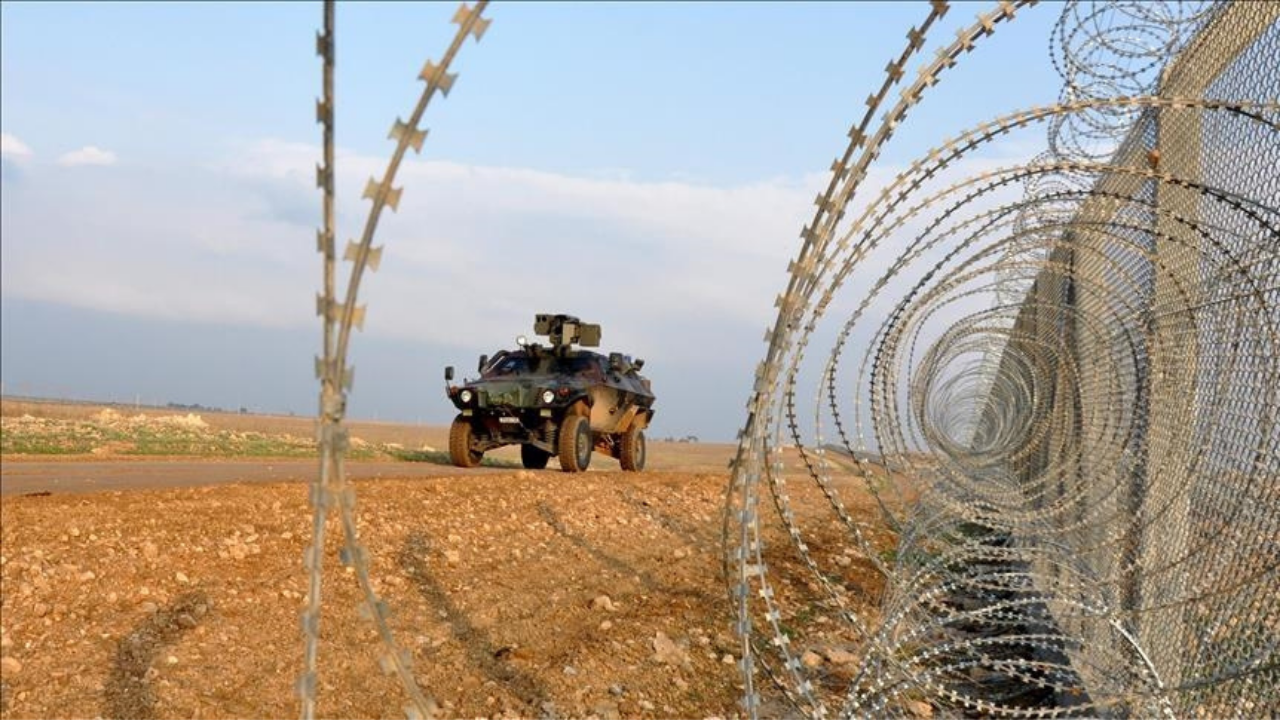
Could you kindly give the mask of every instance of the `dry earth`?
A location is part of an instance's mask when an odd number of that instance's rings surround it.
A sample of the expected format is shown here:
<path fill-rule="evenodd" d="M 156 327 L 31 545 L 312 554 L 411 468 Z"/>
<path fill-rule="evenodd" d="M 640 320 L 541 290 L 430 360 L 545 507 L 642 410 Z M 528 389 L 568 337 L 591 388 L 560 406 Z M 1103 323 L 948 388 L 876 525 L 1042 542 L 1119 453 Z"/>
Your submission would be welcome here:
<path fill-rule="evenodd" d="M 358 480 L 360 533 L 371 554 L 375 585 L 391 606 L 395 637 L 412 653 L 417 680 L 448 717 L 733 717 L 740 691 L 727 597 L 720 575 L 720 528 L 725 476 L 723 447 L 680 446 L 689 469 L 674 470 L 659 443 L 650 451 L 661 470 L 636 474 L 606 470 L 571 476 L 555 471 L 453 471 L 448 477 Z M 302 666 L 299 616 L 307 587 L 300 557 L 311 533 L 306 484 L 224 484 L 174 489 L 6 497 L 0 500 L 0 656 L 0 713 L 5 717 L 288 717 L 299 713 L 293 686 Z M 337 563 L 337 524 L 330 523 L 326 553 L 319 695 L 321 715 L 343 717 L 402 717 L 403 691 L 378 670 L 379 647 L 370 624 L 357 618 L 358 591 L 353 575 Z M 852 671 L 849 640 L 836 631 L 829 608 L 811 600 L 813 585 L 797 561 L 779 552 L 772 558 L 789 629 L 835 691 Z M 795 501 L 812 548 L 854 608 L 870 612 L 881 586 L 866 562 L 845 552 L 836 525 L 818 512 L 820 497 L 798 489 Z M 856 518 L 870 522 L 871 505 L 852 490 L 845 499 Z M 772 532 L 769 547 L 784 547 L 781 531 Z"/>

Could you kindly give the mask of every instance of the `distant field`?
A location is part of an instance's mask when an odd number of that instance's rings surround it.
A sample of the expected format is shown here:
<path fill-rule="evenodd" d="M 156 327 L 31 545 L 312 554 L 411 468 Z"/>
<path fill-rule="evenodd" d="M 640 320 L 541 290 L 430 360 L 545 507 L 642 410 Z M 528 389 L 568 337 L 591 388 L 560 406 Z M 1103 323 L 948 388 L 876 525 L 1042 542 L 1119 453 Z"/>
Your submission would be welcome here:
<path fill-rule="evenodd" d="M 82 457 L 100 459 L 153 457 L 296 458 L 316 455 L 314 417 L 187 411 L 161 408 L 4 398 L 0 400 L 0 452 L 7 460 L 48 459 L 59 457 Z M 359 460 L 398 460 L 447 464 L 448 426 L 353 420 L 347 423 L 352 437 L 351 459 Z M 723 472 L 735 449 L 729 444 L 664 442 L 649 440 L 649 467 L 655 470 L 677 469 L 696 472 Z M 520 458 L 517 446 L 490 452 L 485 458 L 491 466 L 517 466 Z M 592 466 L 616 469 L 616 461 L 596 454 Z"/>

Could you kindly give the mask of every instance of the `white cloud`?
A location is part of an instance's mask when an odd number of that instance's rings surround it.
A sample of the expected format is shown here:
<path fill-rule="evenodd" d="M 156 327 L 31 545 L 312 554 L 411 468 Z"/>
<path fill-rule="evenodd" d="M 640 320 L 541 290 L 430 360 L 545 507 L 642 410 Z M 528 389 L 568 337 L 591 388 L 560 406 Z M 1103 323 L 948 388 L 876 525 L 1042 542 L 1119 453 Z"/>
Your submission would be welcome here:
<path fill-rule="evenodd" d="M 0 133 L 0 156 L 13 159 L 24 159 L 32 156 L 33 152 L 29 147 L 15 136 L 8 133 Z"/>
<path fill-rule="evenodd" d="M 383 214 L 377 239 L 386 245 L 382 270 L 362 284 L 361 292 L 370 302 L 369 332 L 467 346 L 492 345 L 495 332 L 525 332 L 534 311 L 572 311 L 588 319 L 609 321 L 605 331 L 610 343 L 668 344 L 675 352 L 704 353 L 701 342 L 714 336 L 691 328 L 711 322 L 749 325 L 752 339 L 782 282 L 787 259 L 795 248 L 798 230 L 820 179 L 778 179 L 724 187 L 686 182 L 643 182 L 617 177 L 578 177 L 521 168 L 473 166 L 412 158 L 404 162 L 395 185 L 405 188 L 398 212 Z M 249 182 L 292 188 L 309 211 L 303 234 L 319 223 L 319 194 L 314 185 L 317 147 L 269 141 L 253 145 L 217 169 Z M 359 199 L 367 178 L 382 175 L 385 159 L 338 152 L 339 241 L 360 236 L 370 203 Z M 249 242 L 244 234 L 232 242 Z"/>
<path fill-rule="evenodd" d="M 673 181 L 644 182 L 618 177 L 576 177 L 523 168 L 483 167 L 409 157 L 395 182 L 405 190 L 398 211 L 383 214 L 376 243 L 386 245 L 381 269 L 361 282 L 361 301 L 369 303 L 367 333 L 470 349 L 490 347 L 528 329 L 534 311 L 571 312 L 605 325 L 606 344 L 650 356 L 697 358 L 737 341 L 756 354 L 762 329 L 774 318 L 773 298 L 786 284 L 786 264 L 800 246 L 799 229 L 812 215 L 812 200 L 826 177 L 782 178 L 725 186 Z M 3 286 L 8 295 L 149 316 L 274 327 L 315 325 L 314 295 L 322 274 L 313 239 L 320 220 L 320 193 L 315 187 L 316 146 L 265 141 L 234 152 L 216 168 L 167 167 L 122 169 L 109 183 L 88 173 L 63 180 L 56 193 L 36 184 L 5 194 Z M 385 158 L 338 152 L 338 257 L 348 238 L 360 237 L 370 204 L 360 199 L 365 181 L 384 172 Z M 885 258 L 875 258 L 859 273 L 877 277 L 898 249 L 890 243 Z M 865 191 L 874 192 L 893 173 L 872 176 Z M 339 263 L 339 290 L 345 287 L 350 265 Z"/>
<path fill-rule="evenodd" d="M 106 166 L 115 164 L 117 160 L 116 153 L 89 145 L 76 150 L 68 152 L 60 156 L 57 161 L 59 165 L 70 167 L 87 165 Z"/>

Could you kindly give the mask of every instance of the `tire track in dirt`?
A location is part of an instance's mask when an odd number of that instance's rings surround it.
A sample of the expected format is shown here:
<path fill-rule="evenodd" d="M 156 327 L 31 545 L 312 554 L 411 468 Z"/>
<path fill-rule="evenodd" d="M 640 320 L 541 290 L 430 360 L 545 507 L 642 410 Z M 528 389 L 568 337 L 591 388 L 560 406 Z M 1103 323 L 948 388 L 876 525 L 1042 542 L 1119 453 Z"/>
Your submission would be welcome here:
<path fill-rule="evenodd" d="M 530 708 L 539 708 L 549 695 L 543 684 L 506 662 L 513 648 L 507 646 L 498 646 L 488 633 L 475 626 L 463 612 L 451 601 L 448 593 L 431 572 L 426 561 L 431 551 L 431 543 L 424 534 L 414 533 L 409 536 L 401 547 L 397 557 L 398 566 L 404 571 L 419 593 L 446 621 L 454 638 L 464 646 L 468 658 L 484 675 L 507 689 Z"/>
<path fill-rule="evenodd" d="M 118 643 L 116 653 L 103 695 L 103 718 L 149 720 L 155 717 L 156 695 L 150 683 L 154 664 L 164 650 L 177 644 L 187 632 L 195 628 L 210 609 L 210 600 L 204 591 L 193 591 L 179 596 L 166 606 L 152 613 Z"/>

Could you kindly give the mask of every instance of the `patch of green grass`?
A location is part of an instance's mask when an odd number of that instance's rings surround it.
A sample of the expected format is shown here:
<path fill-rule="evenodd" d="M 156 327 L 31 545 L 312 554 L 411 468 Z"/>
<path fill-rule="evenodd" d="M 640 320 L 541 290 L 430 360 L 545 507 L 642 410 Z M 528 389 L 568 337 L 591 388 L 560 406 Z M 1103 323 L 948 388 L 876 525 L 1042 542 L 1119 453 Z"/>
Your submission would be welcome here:
<path fill-rule="evenodd" d="M 40 437 L 16 437 L 11 433 L 0 433 L 0 454 L 20 454 L 53 455 L 88 453 L 96 446 L 91 440 L 83 439 L 50 438 Z"/>
<path fill-rule="evenodd" d="M 0 430 L 0 454 L 72 455 L 101 453 L 126 456 L 191 456 L 310 457 L 316 454 L 315 441 L 288 436 L 213 430 L 206 427 L 185 427 L 178 425 L 148 424 L 129 422 L 102 424 L 90 421 L 65 421 L 41 419 L 25 419 L 11 422 L 7 418 Z M 374 448 L 352 449 L 351 456 L 357 458 L 381 456 Z"/>

